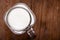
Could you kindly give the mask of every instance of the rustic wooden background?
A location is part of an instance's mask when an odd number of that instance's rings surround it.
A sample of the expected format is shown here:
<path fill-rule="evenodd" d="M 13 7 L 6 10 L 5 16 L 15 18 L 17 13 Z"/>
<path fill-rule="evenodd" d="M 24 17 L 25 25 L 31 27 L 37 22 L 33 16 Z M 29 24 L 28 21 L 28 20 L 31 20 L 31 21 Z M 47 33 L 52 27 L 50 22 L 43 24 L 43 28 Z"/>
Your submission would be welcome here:
<path fill-rule="evenodd" d="M 36 33 L 36 38 L 33 40 L 60 40 L 60 0 L 0 0 L 0 40 L 29 40 L 29 35 L 28 37 L 27 33 L 25 33 L 21 35 L 17 35 L 13 34 L 5 24 L 3 18 L 6 11 L 15 4 L 17 3 L 21 3 L 22 2 L 27 4 L 32 10 L 35 14 L 36 16 L 36 22 L 34 26 L 34 29 Z"/>

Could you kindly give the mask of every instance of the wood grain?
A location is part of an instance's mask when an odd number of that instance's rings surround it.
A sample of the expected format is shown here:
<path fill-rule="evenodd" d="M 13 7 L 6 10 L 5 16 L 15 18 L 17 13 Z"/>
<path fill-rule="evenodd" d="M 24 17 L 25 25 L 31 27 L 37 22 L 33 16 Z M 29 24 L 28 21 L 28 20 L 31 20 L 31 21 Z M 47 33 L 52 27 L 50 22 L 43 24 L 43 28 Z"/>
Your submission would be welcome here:
<path fill-rule="evenodd" d="M 18 3 L 26 3 L 32 10 L 36 16 L 36 22 L 33 28 L 34 28 L 34 29 L 36 33 L 36 38 L 33 40 L 60 40 L 60 0 L 0 0 L 0 40 L 29 40 L 29 35 L 28 37 L 27 33 L 25 33 L 21 35 L 16 35 L 11 32 L 9 28 L 8 28 L 4 22 L 3 16 L 4 17 L 6 11 L 15 4 Z"/>

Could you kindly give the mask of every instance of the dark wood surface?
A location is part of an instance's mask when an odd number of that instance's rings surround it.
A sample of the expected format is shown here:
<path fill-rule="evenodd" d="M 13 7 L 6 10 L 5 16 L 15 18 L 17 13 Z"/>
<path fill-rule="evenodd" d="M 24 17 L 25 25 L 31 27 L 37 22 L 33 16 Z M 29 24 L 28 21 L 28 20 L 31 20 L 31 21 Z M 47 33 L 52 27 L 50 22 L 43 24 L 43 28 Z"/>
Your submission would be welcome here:
<path fill-rule="evenodd" d="M 4 22 L 4 18 L 3 20 L 5 12 L 11 7 L 15 4 L 18 3 L 22 3 L 22 2 L 27 4 L 32 10 L 36 16 L 36 22 L 34 26 L 34 29 L 36 33 L 36 38 L 33 40 L 60 40 L 60 0 L 0 0 L 0 40 L 29 40 L 29 35 L 28 37 L 27 33 L 25 33 L 21 35 L 16 35 L 11 32 Z"/>

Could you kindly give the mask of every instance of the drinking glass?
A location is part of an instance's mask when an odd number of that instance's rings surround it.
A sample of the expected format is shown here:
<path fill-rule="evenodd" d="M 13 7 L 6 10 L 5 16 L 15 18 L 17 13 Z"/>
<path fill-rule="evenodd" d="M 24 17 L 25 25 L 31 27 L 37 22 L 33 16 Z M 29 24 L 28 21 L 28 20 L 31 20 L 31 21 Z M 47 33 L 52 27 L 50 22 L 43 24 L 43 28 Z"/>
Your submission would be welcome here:
<path fill-rule="evenodd" d="M 22 3 L 19 3 L 15 5 L 9 9 L 6 13 L 4 17 L 4 20 L 9 29 L 15 34 L 20 35 L 26 32 L 27 32 L 28 35 L 32 38 L 33 38 L 37 35 L 35 35 L 35 31 L 33 30 L 33 26 L 35 22 L 35 18 L 36 18 L 33 12 L 32 11 L 26 4 Z"/>

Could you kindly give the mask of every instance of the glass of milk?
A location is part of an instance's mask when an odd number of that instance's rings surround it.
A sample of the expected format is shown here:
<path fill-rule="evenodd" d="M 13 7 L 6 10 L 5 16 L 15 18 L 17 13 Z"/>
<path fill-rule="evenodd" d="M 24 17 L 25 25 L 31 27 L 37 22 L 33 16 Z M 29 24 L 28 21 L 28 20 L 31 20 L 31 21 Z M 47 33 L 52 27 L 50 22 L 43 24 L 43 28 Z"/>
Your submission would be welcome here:
<path fill-rule="evenodd" d="M 35 16 L 28 6 L 26 4 L 22 3 L 19 3 L 17 4 L 11 8 L 7 11 L 4 17 L 4 20 L 9 29 L 15 34 L 19 34 L 20 35 L 26 32 L 27 32 L 30 37 L 33 38 L 35 35 L 35 33 L 32 27 L 33 27 L 33 25 L 35 22 Z"/>

